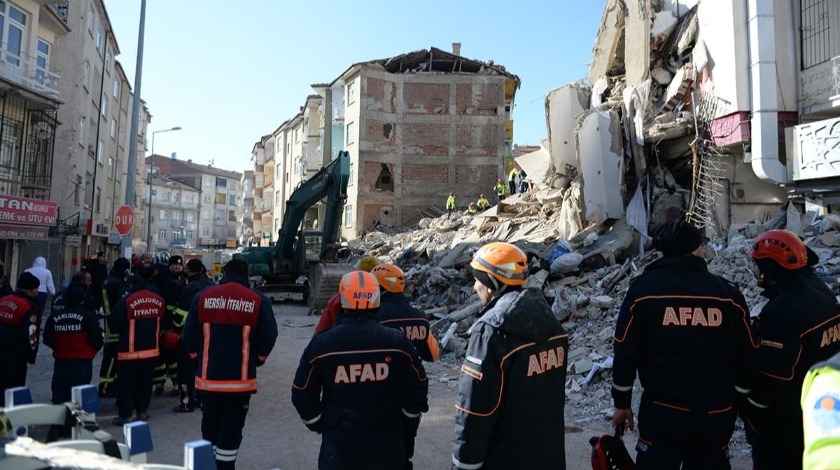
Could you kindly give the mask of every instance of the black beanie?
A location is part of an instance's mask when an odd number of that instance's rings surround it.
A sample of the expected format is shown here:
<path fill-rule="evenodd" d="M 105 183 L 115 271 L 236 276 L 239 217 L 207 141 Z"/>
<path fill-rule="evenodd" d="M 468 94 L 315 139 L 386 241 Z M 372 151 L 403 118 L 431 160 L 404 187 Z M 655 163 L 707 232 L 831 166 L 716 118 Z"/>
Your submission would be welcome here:
<path fill-rule="evenodd" d="M 699 230 L 695 226 L 681 218 L 678 218 L 666 223 L 658 229 L 654 237 L 653 243 L 654 247 L 660 251 L 666 256 L 677 256 L 689 254 L 699 247 L 702 243 L 702 236 Z"/>
<path fill-rule="evenodd" d="M 114 261 L 113 267 L 117 272 L 122 273 L 126 272 L 130 267 L 130 261 L 124 257 L 121 257 Z"/>
<path fill-rule="evenodd" d="M 186 265 L 187 269 L 191 272 L 199 273 L 204 271 L 204 266 L 201 260 L 197 258 L 193 258 L 188 261 Z"/>
<path fill-rule="evenodd" d="M 18 279 L 17 284 L 17 289 L 36 289 L 40 287 L 40 282 L 38 278 L 29 272 L 23 272 Z"/>
<path fill-rule="evenodd" d="M 183 258 L 179 255 L 174 255 L 169 258 L 169 263 L 168 261 L 169 266 L 177 264 L 178 265 L 182 265 L 183 263 Z"/>

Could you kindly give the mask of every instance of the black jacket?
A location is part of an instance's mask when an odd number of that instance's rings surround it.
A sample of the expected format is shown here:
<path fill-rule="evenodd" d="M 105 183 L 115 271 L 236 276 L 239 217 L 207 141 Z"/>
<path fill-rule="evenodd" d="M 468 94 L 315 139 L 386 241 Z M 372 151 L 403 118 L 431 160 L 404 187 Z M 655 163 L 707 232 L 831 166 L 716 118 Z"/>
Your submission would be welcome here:
<path fill-rule="evenodd" d="M 118 301 L 108 319 L 111 330 L 119 335 L 117 358 L 121 361 L 140 360 L 155 358 L 159 355 L 159 339 L 160 325 L 165 309 L 165 304 L 163 299 L 152 286 L 140 283 L 136 285 L 122 298 Z"/>
<path fill-rule="evenodd" d="M 248 279 L 228 276 L 221 280 L 219 285 L 203 289 L 192 304 L 183 329 L 182 340 L 190 357 L 197 360 L 195 384 L 197 389 L 206 392 L 232 394 L 252 394 L 257 392 L 257 366 L 264 364 L 275 344 L 278 332 L 271 303 L 264 295 L 248 287 Z"/>
<path fill-rule="evenodd" d="M 493 299 L 470 330 L 470 338 L 465 361 L 461 368 L 456 406 L 453 469 L 474 468 L 491 469 L 565 469 L 565 432 L 564 415 L 568 336 L 554 316 L 542 293 L 534 288 L 507 292 Z"/>
<path fill-rule="evenodd" d="M 765 289 L 763 293 L 769 299 L 758 318 L 758 325 L 760 340 L 760 362 L 753 389 L 749 396 L 750 409 L 747 414 L 752 428 L 760 434 L 782 434 L 802 445 L 803 440 L 800 398 L 803 380 L 809 368 L 814 364 L 828 359 L 840 351 L 840 317 L 837 304 L 799 276 Z"/>
<path fill-rule="evenodd" d="M 431 331 L 429 323 L 422 311 L 411 306 L 407 298 L 402 293 L 393 293 L 382 291 L 380 299 L 381 303 L 376 319 L 382 325 L 402 331 L 414 345 L 421 358 L 426 361 L 436 361 L 440 353 L 438 344 Z"/>
<path fill-rule="evenodd" d="M 427 398 L 428 384 L 424 369 L 415 349 L 405 335 L 399 331 L 378 324 L 372 316 L 341 315 L 337 325 L 313 337 L 303 354 L 293 382 L 292 401 L 304 423 L 312 430 L 323 434 L 319 460 L 319 469 L 365 470 L 402 469 L 404 465 L 403 453 L 403 426 L 408 420 L 417 418 L 428 409 Z"/>
<path fill-rule="evenodd" d="M 614 341 L 613 396 L 616 409 L 630 408 L 632 389 L 637 370 L 644 393 L 644 398 L 659 405 L 702 412 L 725 411 L 744 401 L 751 387 L 752 375 L 757 356 L 757 344 L 749 320 L 749 310 L 742 295 L 736 287 L 727 281 L 708 272 L 704 258 L 686 255 L 663 258 L 649 265 L 643 274 L 631 283 L 619 313 Z"/>
<path fill-rule="evenodd" d="M 104 283 L 102 288 L 103 310 L 105 318 L 104 323 L 104 339 L 105 343 L 116 343 L 119 338 L 118 332 L 112 332 L 108 318 L 115 306 L 126 292 L 126 284 L 124 279 L 125 273 L 118 272 L 113 268 L 111 273 Z"/>
<path fill-rule="evenodd" d="M 192 304 L 199 292 L 205 288 L 215 285 L 216 284 L 203 273 L 188 278 L 188 284 L 182 290 L 176 308 L 173 313 L 173 326 L 176 331 L 182 331 L 187 316 Z"/>
<path fill-rule="evenodd" d="M 0 354 L 5 360 L 25 368 L 26 363 L 34 364 L 40 342 L 40 313 L 34 300 L 21 291 L 16 291 L 0 298 Z"/>

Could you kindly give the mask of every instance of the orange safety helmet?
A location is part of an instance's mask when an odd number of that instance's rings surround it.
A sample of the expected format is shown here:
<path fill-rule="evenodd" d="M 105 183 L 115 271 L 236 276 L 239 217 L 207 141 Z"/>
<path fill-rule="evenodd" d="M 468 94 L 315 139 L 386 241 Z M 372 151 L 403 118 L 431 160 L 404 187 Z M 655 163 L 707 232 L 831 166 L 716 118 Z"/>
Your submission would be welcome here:
<path fill-rule="evenodd" d="M 396 293 L 402 293 L 405 289 L 405 273 L 398 267 L 391 264 L 381 264 L 373 268 L 371 272 L 376 278 L 382 288 L 389 292 Z"/>
<path fill-rule="evenodd" d="M 166 330 L 161 333 L 161 347 L 164 349 L 168 349 L 172 350 L 177 349 L 181 336 L 179 333 L 173 330 Z"/>
<path fill-rule="evenodd" d="M 788 270 L 796 270 L 806 266 L 808 259 L 807 249 L 799 237 L 790 231 L 777 229 L 767 231 L 760 235 L 755 241 L 752 248 L 752 257 L 757 260 L 762 259 L 771 259 L 784 268 Z"/>
<path fill-rule="evenodd" d="M 527 265 L 527 257 L 523 251 L 513 244 L 502 242 L 492 242 L 481 247 L 474 256 L 470 264 L 472 268 L 486 273 L 504 285 L 521 286 L 525 284 Z"/>
<path fill-rule="evenodd" d="M 342 310 L 367 310 L 380 308 L 380 297 L 379 284 L 375 276 L 368 272 L 362 271 L 353 271 L 342 276 L 338 291 Z"/>

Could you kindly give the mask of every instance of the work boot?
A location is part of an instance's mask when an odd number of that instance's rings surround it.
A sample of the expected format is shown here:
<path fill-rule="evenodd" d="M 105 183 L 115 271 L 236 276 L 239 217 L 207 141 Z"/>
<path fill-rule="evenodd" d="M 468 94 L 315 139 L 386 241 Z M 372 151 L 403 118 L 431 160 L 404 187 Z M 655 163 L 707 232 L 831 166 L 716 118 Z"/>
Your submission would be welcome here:
<path fill-rule="evenodd" d="M 119 417 L 120 416 L 113 418 L 111 422 L 112 424 L 117 426 L 121 426 L 129 422 L 131 422 L 131 418 Z"/>
<path fill-rule="evenodd" d="M 146 412 L 138 412 L 137 415 L 137 420 L 142 421 L 148 421 L 148 420 L 150 417 L 150 415 Z"/>

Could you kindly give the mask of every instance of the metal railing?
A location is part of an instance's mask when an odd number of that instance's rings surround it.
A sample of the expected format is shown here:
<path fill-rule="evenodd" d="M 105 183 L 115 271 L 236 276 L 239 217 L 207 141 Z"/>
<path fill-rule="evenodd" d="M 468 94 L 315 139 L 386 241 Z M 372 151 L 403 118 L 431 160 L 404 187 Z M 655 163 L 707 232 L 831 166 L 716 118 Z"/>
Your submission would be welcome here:
<path fill-rule="evenodd" d="M 57 99 L 59 95 L 60 77 L 60 72 L 47 66 L 45 67 L 38 66 L 36 58 L 21 52 L 9 50 L 6 44 L 1 44 L 0 49 L 0 77 L 44 95 Z"/>

